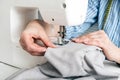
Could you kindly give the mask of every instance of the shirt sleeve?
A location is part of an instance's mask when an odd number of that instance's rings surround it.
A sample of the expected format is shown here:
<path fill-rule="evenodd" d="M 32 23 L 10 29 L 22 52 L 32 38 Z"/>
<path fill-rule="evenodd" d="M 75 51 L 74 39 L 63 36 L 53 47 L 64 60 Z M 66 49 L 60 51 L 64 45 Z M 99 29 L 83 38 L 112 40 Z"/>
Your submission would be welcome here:
<path fill-rule="evenodd" d="M 85 22 L 81 25 L 79 26 L 83 27 L 85 24 L 89 24 L 88 27 L 88 28 L 94 24 L 96 21 L 97 23 L 98 18 L 99 4 L 99 0 L 88 0 L 88 9 Z"/>
<path fill-rule="evenodd" d="M 68 26 L 70 27 L 66 26 L 66 37 L 68 38 L 72 38 L 80 36 L 82 34 L 90 27 L 95 23 L 97 22 L 98 14 L 99 4 L 99 0 L 88 0 L 88 8 L 85 22 L 81 25 L 73 26 Z"/>

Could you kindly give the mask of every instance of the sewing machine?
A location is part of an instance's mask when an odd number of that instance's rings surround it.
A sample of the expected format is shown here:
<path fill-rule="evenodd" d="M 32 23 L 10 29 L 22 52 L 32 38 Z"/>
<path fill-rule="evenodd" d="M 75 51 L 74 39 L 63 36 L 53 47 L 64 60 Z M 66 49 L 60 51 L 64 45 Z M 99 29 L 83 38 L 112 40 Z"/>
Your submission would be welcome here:
<path fill-rule="evenodd" d="M 50 24 L 59 25 L 60 28 L 58 40 L 58 44 L 64 44 L 64 26 L 68 26 L 79 25 L 83 23 L 85 19 L 87 10 L 88 0 L 2 0 L 0 4 L 0 22 L 1 26 L 0 33 L 1 38 L 0 45 L 1 43 L 0 50 L 0 61 L 8 64 L 16 66 L 21 68 L 24 67 L 29 67 L 37 64 L 38 63 L 44 63 L 45 61 L 44 57 L 38 57 L 32 56 L 22 49 L 19 43 L 20 35 L 21 33 L 24 29 L 28 22 L 34 19 L 40 19 Z"/>

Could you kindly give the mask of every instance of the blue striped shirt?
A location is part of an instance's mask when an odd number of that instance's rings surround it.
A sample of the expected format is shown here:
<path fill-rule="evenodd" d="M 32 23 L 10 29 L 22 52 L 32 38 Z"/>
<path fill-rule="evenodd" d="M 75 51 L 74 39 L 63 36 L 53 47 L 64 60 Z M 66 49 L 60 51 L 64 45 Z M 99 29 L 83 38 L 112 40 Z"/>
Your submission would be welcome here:
<path fill-rule="evenodd" d="M 103 22 L 102 22 L 104 17 L 106 8 L 108 4 L 108 1 L 110 0 L 88 0 L 88 7 L 87 14 L 85 22 L 81 25 L 75 26 L 66 27 L 66 38 L 68 39 L 72 38 L 77 37 L 82 34 L 90 27 L 95 23 L 97 22 L 98 24 L 99 31 L 102 27 Z M 104 28 L 105 26 L 104 30 L 108 36 L 111 41 L 118 47 L 120 47 L 120 0 L 113 0 L 111 7 L 111 9 L 107 19 Z"/>

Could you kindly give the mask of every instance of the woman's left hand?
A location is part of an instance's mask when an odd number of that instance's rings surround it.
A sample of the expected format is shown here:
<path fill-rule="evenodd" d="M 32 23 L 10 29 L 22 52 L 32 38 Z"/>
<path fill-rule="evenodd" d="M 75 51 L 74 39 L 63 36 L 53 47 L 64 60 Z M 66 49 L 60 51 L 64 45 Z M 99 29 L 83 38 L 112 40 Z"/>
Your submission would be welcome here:
<path fill-rule="evenodd" d="M 72 41 L 76 42 L 77 43 L 83 43 L 89 45 L 97 46 L 101 48 L 102 48 L 103 51 L 106 56 L 109 60 L 115 61 L 120 63 L 120 49 L 113 44 L 110 40 L 106 33 L 102 30 L 100 30 L 95 32 L 94 32 L 81 36 L 77 38 L 72 39 Z"/>

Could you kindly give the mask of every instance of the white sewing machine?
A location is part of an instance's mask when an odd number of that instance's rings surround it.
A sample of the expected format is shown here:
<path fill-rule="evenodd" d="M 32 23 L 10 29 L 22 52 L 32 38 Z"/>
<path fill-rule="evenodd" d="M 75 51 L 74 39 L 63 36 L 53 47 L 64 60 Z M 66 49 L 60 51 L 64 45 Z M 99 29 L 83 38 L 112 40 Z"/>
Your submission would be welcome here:
<path fill-rule="evenodd" d="M 17 67 L 30 67 L 37 64 L 38 63 L 44 63 L 45 60 L 44 57 L 38 57 L 32 56 L 22 49 L 20 45 L 19 44 L 20 35 L 22 31 L 25 27 L 28 22 L 34 19 L 41 19 L 51 24 L 56 24 L 62 26 L 70 25 L 68 26 L 74 25 L 78 25 L 83 23 L 85 19 L 87 9 L 88 1 L 89 0 L 1 0 L 0 5 L 0 27 L 1 25 L 0 34 L 1 39 L 0 42 L 0 61 L 8 64 L 13 65 Z"/>

